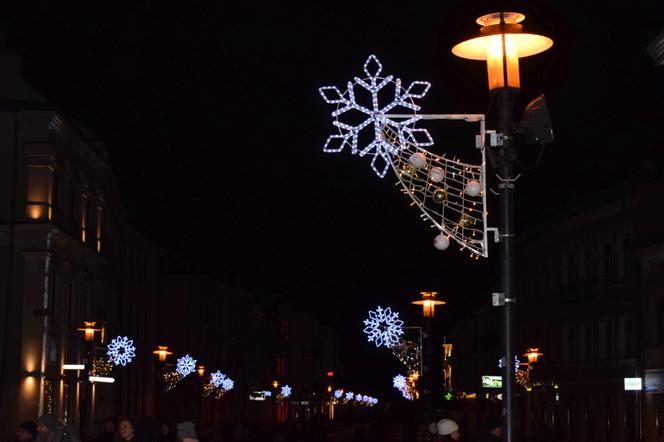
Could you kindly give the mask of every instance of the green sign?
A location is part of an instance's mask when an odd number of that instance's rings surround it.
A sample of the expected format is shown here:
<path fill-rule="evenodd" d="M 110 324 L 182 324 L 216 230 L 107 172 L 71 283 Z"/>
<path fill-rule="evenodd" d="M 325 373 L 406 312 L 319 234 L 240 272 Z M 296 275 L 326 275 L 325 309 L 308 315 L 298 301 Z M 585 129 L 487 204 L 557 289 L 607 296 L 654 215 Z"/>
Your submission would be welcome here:
<path fill-rule="evenodd" d="M 502 377 L 500 376 L 483 375 L 482 378 L 481 386 L 484 388 L 502 388 Z"/>

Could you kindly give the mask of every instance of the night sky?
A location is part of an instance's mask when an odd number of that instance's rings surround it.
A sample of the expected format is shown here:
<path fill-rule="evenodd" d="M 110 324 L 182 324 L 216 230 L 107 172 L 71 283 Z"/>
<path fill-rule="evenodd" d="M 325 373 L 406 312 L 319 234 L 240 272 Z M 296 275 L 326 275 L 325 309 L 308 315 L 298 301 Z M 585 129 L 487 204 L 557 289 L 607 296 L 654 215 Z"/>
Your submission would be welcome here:
<path fill-rule="evenodd" d="M 393 176 L 380 180 L 371 172 L 368 159 L 322 153 L 322 145 L 332 130 L 330 108 L 316 91 L 322 85 L 342 85 L 360 73 L 366 57 L 374 52 L 383 63 L 384 70 L 407 81 L 428 80 L 434 85 L 422 103 L 424 113 L 494 113 L 486 89 L 486 65 L 454 57 L 449 49 L 478 28 L 474 18 L 490 11 L 515 10 L 526 13 L 525 27 L 553 38 L 553 49 L 521 62 L 522 91 L 516 100 L 516 118 L 530 99 L 545 92 L 556 137 L 534 170 L 525 170 L 517 188 L 517 229 L 522 230 L 564 215 L 581 202 L 597 203 L 614 195 L 615 185 L 638 174 L 645 161 L 662 162 L 661 120 L 664 101 L 664 68 L 656 68 L 645 47 L 664 27 L 664 5 L 660 0 L 613 7 L 595 2 L 453 2 L 306 2 L 207 2 L 176 2 L 166 7 L 158 2 L 113 2 L 105 10 L 85 2 L 56 2 L 39 7 L 24 2 L 2 15 L 8 48 L 24 55 L 26 78 L 59 110 L 90 128 L 107 147 L 132 224 L 168 251 L 165 271 L 206 272 L 258 293 L 265 299 L 277 299 L 298 305 L 341 331 L 349 355 L 369 350 L 359 326 L 369 307 L 392 305 L 412 325 L 421 315 L 409 302 L 422 290 L 438 290 L 448 303 L 439 319 L 444 329 L 479 302 L 486 302 L 496 281 L 497 247 L 489 260 L 471 261 L 453 247 L 442 253 L 431 247 L 434 233 L 395 188 Z M 524 166 L 534 165 L 540 148 L 522 145 L 518 153 Z M 349 358 L 349 371 L 359 373 L 367 367 L 360 358 Z M 471 162 L 477 159 L 471 143 L 457 150 Z M 390 364 L 388 355 L 377 352 L 375 362 Z"/>

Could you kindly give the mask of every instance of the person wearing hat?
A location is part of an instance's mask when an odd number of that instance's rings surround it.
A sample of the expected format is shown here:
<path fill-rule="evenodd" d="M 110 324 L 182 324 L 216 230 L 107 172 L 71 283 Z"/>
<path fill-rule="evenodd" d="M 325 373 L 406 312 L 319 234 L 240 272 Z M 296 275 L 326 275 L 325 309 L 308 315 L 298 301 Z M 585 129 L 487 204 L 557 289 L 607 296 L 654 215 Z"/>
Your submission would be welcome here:
<path fill-rule="evenodd" d="M 16 437 L 17 442 L 34 442 L 36 438 L 37 434 L 37 426 L 34 421 L 30 420 L 21 423 L 17 429 L 17 439 Z"/>
<path fill-rule="evenodd" d="M 189 421 L 185 421 L 177 425 L 177 438 L 178 442 L 198 442 L 198 437 L 196 432 L 194 423 Z"/>
<path fill-rule="evenodd" d="M 436 424 L 437 430 L 437 434 L 442 437 L 442 441 L 457 441 L 461 439 L 461 434 L 457 423 L 451 419 L 442 419 Z"/>

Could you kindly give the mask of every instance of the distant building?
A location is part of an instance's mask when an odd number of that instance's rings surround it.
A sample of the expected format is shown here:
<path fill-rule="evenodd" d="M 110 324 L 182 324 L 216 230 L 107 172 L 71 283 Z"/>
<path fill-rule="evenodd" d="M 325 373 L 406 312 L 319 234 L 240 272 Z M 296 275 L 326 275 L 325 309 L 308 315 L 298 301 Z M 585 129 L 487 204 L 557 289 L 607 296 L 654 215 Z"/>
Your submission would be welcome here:
<path fill-rule="evenodd" d="M 205 364 L 200 376 L 189 376 L 170 392 L 160 391 L 158 413 L 177 419 L 195 419 L 205 423 L 217 423 L 231 419 L 268 422 L 273 420 L 304 419 L 321 411 L 328 396 L 327 387 L 333 380 L 327 375 L 338 367 L 338 343 L 336 335 L 305 314 L 289 307 L 277 305 L 269 307 L 260 306 L 251 294 L 235 289 L 206 275 L 176 275 L 163 276 L 161 280 L 159 340 L 174 352 L 162 370 L 171 372 L 178 357 L 188 354 Z M 209 374 L 218 370 L 235 380 L 235 387 L 222 398 L 204 397 L 201 393 L 204 384 L 209 382 Z M 293 388 L 292 398 L 278 402 L 277 396 L 282 386 L 287 384 Z"/>
<path fill-rule="evenodd" d="M 154 342 L 155 326 L 154 307 L 157 293 L 159 249 L 128 226 L 105 147 L 79 125 L 52 109 L 20 78 L 18 57 L 3 54 L 0 59 L 3 82 L 0 92 L 7 91 L 7 84 L 17 85 L 9 95 L 0 95 L 0 284 L 0 422 L 5 431 L 12 432 L 18 422 L 52 411 L 89 437 L 105 416 L 117 414 L 152 414 L 153 406 L 153 358 L 140 356 L 129 366 L 114 370 L 117 384 L 90 384 L 85 382 L 84 370 L 64 370 L 64 364 L 83 364 L 104 355 L 109 339 L 118 335 L 129 336 L 141 351 Z M 94 341 L 86 342 L 80 330 L 85 320 L 95 323 Z"/>
<path fill-rule="evenodd" d="M 538 347 L 543 354 L 530 368 L 532 391 L 518 386 L 519 430 L 524 437 L 531 437 L 542 424 L 562 434 L 566 441 L 636 441 L 641 433 L 645 441 L 664 441 L 664 272 L 664 210 L 659 202 L 664 191 L 664 181 L 649 179 L 632 185 L 631 189 L 593 206 L 581 206 L 546 225 L 519 233 L 516 251 L 518 317 L 516 349 L 524 372 L 529 371 L 523 354 L 529 347 Z M 498 310 L 487 305 L 455 326 L 450 338 L 455 345 L 454 364 L 455 388 L 477 393 L 473 414 L 481 414 L 479 401 L 494 390 L 479 386 L 480 375 L 500 375 L 497 365 L 500 349 Z M 625 378 L 642 378 L 644 391 L 625 390 Z"/>

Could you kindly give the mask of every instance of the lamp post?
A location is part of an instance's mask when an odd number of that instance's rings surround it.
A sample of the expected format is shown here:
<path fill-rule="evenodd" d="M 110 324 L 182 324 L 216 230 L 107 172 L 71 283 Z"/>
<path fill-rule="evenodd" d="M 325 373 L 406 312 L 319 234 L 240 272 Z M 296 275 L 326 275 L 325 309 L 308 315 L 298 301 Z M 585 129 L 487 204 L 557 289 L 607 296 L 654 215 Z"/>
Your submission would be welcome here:
<path fill-rule="evenodd" d="M 430 292 L 420 292 L 422 298 L 411 303 L 422 306 L 424 333 L 424 341 L 421 350 L 423 355 L 422 378 L 422 393 L 425 404 L 427 414 L 431 414 L 432 404 L 432 399 L 434 395 L 434 391 L 438 391 L 433 378 L 435 372 L 433 360 L 432 329 L 432 320 L 435 315 L 435 307 L 446 304 L 446 302 L 436 298 L 437 292 L 432 291 Z"/>
<path fill-rule="evenodd" d="M 498 12 L 479 17 L 476 21 L 481 27 L 479 34 L 454 46 L 451 52 L 462 58 L 477 60 L 485 60 L 487 64 L 489 93 L 495 97 L 498 110 L 498 135 L 496 144 L 497 150 L 492 162 L 498 170 L 500 197 L 500 215 L 499 230 L 501 246 L 500 272 L 503 306 L 501 313 L 501 356 L 507 362 L 511 361 L 514 354 L 514 339 L 516 295 L 514 291 L 514 214 L 513 203 L 515 183 L 514 162 L 516 155 L 513 139 L 514 126 L 513 119 L 514 96 L 520 90 L 520 81 L 518 63 L 519 58 L 535 55 L 549 49 L 554 42 L 548 37 L 524 32 L 521 22 L 526 18 L 523 14 L 512 12 Z M 511 363 L 503 363 L 503 427 L 506 441 L 511 442 L 516 441 L 515 426 L 515 367 Z"/>
<path fill-rule="evenodd" d="M 84 376 L 81 381 L 82 383 L 82 392 L 83 396 L 81 402 L 85 411 L 81 410 L 79 413 L 79 429 L 82 437 L 87 433 L 87 427 L 94 417 L 94 404 L 93 400 L 94 388 L 90 380 L 92 367 L 94 341 L 95 333 L 103 330 L 96 327 L 96 321 L 84 321 L 82 326 L 76 330 L 84 332 L 85 347 L 86 357 L 82 361 L 84 365 Z"/>

